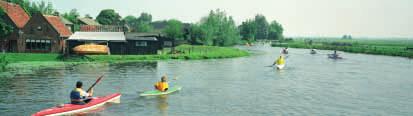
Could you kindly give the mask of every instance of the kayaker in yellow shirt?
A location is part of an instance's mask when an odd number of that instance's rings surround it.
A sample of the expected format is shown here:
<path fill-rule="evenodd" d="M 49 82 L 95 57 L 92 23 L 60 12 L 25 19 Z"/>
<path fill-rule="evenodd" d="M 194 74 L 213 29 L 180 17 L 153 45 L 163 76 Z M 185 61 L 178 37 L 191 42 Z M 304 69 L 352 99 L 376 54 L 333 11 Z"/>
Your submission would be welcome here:
<path fill-rule="evenodd" d="M 285 64 L 285 60 L 284 60 L 283 56 L 280 56 L 273 64 L 273 65 L 277 65 L 275 64 L 280 65 Z"/>
<path fill-rule="evenodd" d="M 167 76 L 165 75 L 161 77 L 161 81 L 160 81 L 154 84 L 156 85 L 154 85 L 155 89 L 156 89 L 163 92 L 167 91 L 169 87 L 167 80 Z"/>

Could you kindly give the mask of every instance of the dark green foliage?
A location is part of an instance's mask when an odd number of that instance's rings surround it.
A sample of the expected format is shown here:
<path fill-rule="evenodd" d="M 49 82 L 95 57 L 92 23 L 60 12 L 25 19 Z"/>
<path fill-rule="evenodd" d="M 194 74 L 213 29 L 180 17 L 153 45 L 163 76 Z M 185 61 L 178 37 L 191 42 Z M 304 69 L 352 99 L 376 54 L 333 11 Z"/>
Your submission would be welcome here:
<path fill-rule="evenodd" d="M 268 22 L 265 17 L 265 16 L 258 14 L 257 16 L 256 14 L 254 21 L 255 21 L 256 33 L 255 38 L 258 39 L 266 39 L 268 38 L 269 26 Z"/>
<path fill-rule="evenodd" d="M 3 9 L 1 7 L 0 9 L 0 40 L 1 40 L 5 37 L 12 33 L 13 31 L 13 27 L 5 22 L 2 17 L 4 17 L 4 15 L 6 15 Z"/>
<path fill-rule="evenodd" d="M 43 14 L 49 15 L 53 15 L 56 11 L 57 12 L 53 7 L 52 3 L 50 2 L 41 1 L 36 3 L 37 2 L 32 2 L 28 0 L 5 0 L 8 2 L 14 3 L 20 5 L 26 12 L 29 16 L 33 15 L 34 13 L 41 12 Z"/>
<path fill-rule="evenodd" d="M 278 22 L 274 21 L 272 22 L 271 23 L 269 27 L 269 30 L 268 39 L 279 40 L 283 38 L 283 27 Z"/>
<path fill-rule="evenodd" d="M 110 9 L 105 9 L 103 10 L 102 10 L 96 18 L 96 21 L 101 24 L 104 25 L 120 25 L 121 23 L 121 16 L 116 12 L 114 11 L 116 10 Z"/>
<path fill-rule="evenodd" d="M 163 31 L 163 33 L 165 33 L 167 37 L 172 38 L 176 40 L 178 40 L 182 39 L 184 34 L 183 31 L 183 26 L 181 21 L 173 19 L 169 20 L 168 19 L 167 26 Z"/>
<path fill-rule="evenodd" d="M 410 50 L 406 49 L 410 46 L 413 46 L 413 41 L 411 40 L 363 40 L 335 39 L 311 39 L 312 44 L 308 44 L 310 40 L 306 40 L 296 39 L 294 41 L 290 41 L 285 44 L 274 44 L 273 46 L 287 47 L 298 48 L 302 48 L 332 50 L 337 50 L 346 52 L 359 53 L 373 54 L 382 55 L 397 56 L 408 57 L 413 58 L 413 50 Z"/>
<path fill-rule="evenodd" d="M 70 21 L 75 24 L 79 23 L 78 22 L 77 18 L 80 16 L 78 11 L 76 10 L 78 9 L 72 9 L 70 12 L 66 13 L 65 12 L 62 16 Z"/>
<path fill-rule="evenodd" d="M 257 39 L 267 39 L 278 40 L 283 39 L 283 31 L 284 31 L 281 24 L 280 24 L 276 21 L 272 21 L 271 24 L 268 23 L 264 15 L 256 15 L 254 19 L 253 20 L 249 19 L 243 22 L 239 27 L 242 38 L 247 41 L 253 41 Z"/>
<path fill-rule="evenodd" d="M 234 45 L 240 42 L 240 37 L 238 29 L 232 17 L 227 15 L 226 13 L 218 9 L 214 11 L 210 11 L 209 15 L 205 17 L 203 17 L 199 23 L 192 26 L 194 28 L 190 30 L 190 36 L 197 40 L 192 40 L 190 41 L 198 42 L 202 42 L 203 45 L 227 46 Z"/>
<path fill-rule="evenodd" d="M 2 72 L 6 70 L 6 67 L 9 63 L 6 58 L 6 55 L 2 54 L 4 55 L 0 55 L 0 72 Z"/>
<path fill-rule="evenodd" d="M 140 13 L 142 14 L 138 17 L 132 16 L 130 15 L 124 18 L 123 21 L 125 23 L 131 27 L 131 31 L 134 32 L 152 32 L 154 30 L 151 24 L 150 24 L 152 21 L 152 15 L 151 15 L 148 13 Z"/>
<path fill-rule="evenodd" d="M 244 22 L 242 22 L 242 23 L 239 27 L 240 31 L 240 35 L 243 37 L 241 38 L 250 42 L 255 40 L 255 37 L 257 30 L 254 20 L 248 20 Z"/>

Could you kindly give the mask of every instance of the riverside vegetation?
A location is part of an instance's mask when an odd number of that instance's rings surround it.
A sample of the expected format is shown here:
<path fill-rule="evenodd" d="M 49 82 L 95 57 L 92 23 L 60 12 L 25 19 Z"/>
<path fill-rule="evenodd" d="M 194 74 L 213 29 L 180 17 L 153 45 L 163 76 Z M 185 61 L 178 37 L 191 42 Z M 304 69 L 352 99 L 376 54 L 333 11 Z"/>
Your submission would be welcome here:
<path fill-rule="evenodd" d="M 7 67 L 4 65 L 3 64 L 3 60 L 8 63 L 7 68 L 31 67 L 49 67 L 65 65 L 70 65 L 82 63 L 105 62 L 122 62 L 145 61 L 161 60 L 172 59 L 181 59 L 185 60 L 200 59 L 206 59 L 229 58 L 240 57 L 249 55 L 248 51 L 241 50 L 237 48 L 229 47 L 205 46 L 182 45 L 176 47 L 174 53 L 170 53 L 170 50 L 165 50 L 161 53 L 156 55 L 91 55 L 79 56 L 63 57 L 59 54 L 51 54 L 29 53 L 6 53 L 2 61 L 1 66 Z"/>
<path fill-rule="evenodd" d="M 323 39 L 319 38 L 313 38 L 309 39 L 294 39 L 289 41 L 285 41 L 281 43 L 275 43 L 271 46 L 278 47 L 284 47 L 301 48 L 314 49 L 333 50 L 337 50 L 346 52 L 371 54 L 380 55 L 397 56 L 413 58 L 413 40 L 401 39 L 381 39 L 383 40 L 378 39 L 374 40 L 368 39 L 349 39 L 327 38 Z"/>

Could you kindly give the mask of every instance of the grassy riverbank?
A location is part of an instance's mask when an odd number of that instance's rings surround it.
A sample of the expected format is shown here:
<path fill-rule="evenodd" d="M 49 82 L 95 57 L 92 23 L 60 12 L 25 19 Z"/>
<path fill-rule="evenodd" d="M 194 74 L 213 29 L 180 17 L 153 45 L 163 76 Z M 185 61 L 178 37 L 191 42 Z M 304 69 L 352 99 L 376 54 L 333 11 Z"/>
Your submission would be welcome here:
<path fill-rule="evenodd" d="M 175 48 L 175 54 L 169 54 L 164 52 L 164 54 L 152 55 L 87 55 L 83 57 L 74 57 L 62 59 L 59 54 L 48 54 L 16 53 L 5 53 L 6 61 L 9 62 L 8 67 L 14 68 L 19 67 L 38 67 L 57 66 L 77 64 L 81 63 L 100 62 L 119 62 L 142 61 L 162 60 L 171 59 L 183 59 L 187 60 L 198 59 L 208 59 L 229 58 L 240 57 L 250 55 L 246 51 L 231 47 L 202 46 L 182 45 Z"/>
<path fill-rule="evenodd" d="M 358 53 L 373 54 L 380 55 L 397 56 L 413 58 L 413 40 L 380 40 L 358 39 L 354 39 L 350 40 L 346 39 L 334 39 L 330 38 L 328 39 L 295 39 L 291 41 L 286 42 L 283 44 L 274 44 L 271 46 L 281 47 L 304 48 L 310 49 L 312 48 L 316 49 L 331 50 L 337 50 L 347 52 Z"/>
<path fill-rule="evenodd" d="M 133 61 L 138 60 L 136 61 L 145 60 L 155 60 L 176 59 L 184 59 L 188 60 L 199 59 L 210 59 L 229 58 L 240 57 L 244 56 L 248 56 L 249 54 L 248 52 L 235 48 L 230 47 L 226 47 L 204 46 L 196 46 L 186 45 L 182 45 L 175 48 L 175 54 L 170 54 L 148 55 L 90 55 L 86 56 L 88 57 L 93 61 Z"/>

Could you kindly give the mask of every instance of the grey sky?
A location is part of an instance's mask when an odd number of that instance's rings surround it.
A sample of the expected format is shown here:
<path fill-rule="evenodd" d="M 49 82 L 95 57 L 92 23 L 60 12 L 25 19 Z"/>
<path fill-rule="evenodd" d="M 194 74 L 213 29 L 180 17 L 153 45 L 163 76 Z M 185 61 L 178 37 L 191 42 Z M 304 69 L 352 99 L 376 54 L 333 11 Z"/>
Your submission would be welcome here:
<path fill-rule="evenodd" d="M 175 18 L 187 22 L 198 22 L 202 17 L 207 15 L 210 10 L 219 8 L 225 11 L 235 19 L 238 25 L 247 18 L 253 18 L 255 14 L 259 13 L 265 15 L 269 21 L 276 20 L 282 24 L 285 29 L 285 35 L 290 36 L 340 36 L 344 34 L 352 34 L 353 36 L 384 37 L 413 37 L 413 0 L 250 0 L 246 1 L 242 0 L 45 0 L 52 2 L 55 8 L 62 12 L 66 12 L 74 8 L 78 9 L 82 16 L 89 14 L 94 17 L 98 14 L 100 10 L 110 8 L 114 9 L 123 16 L 132 15 L 136 16 L 142 12 L 147 12 L 153 15 L 154 20 L 159 20 Z"/>

